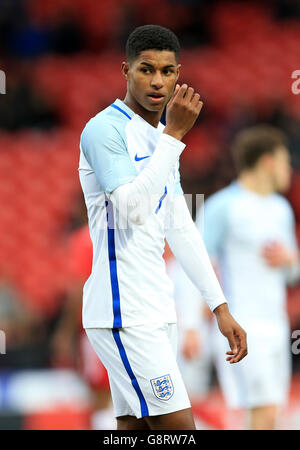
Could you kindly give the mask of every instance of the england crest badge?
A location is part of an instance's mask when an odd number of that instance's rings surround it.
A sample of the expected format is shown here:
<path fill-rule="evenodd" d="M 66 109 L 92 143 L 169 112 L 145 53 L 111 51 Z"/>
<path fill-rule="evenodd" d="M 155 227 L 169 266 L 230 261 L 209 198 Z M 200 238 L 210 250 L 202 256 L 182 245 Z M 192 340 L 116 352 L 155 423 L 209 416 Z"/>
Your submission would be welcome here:
<path fill-rule="evenodd" d="M 173 395 L 174 391 L 174 388 L 171 377 L 169 374 L 153 379 L 150 380 L 154 394 L 156 397 L 162 400 L 166 401 L 170 399 Z"/>

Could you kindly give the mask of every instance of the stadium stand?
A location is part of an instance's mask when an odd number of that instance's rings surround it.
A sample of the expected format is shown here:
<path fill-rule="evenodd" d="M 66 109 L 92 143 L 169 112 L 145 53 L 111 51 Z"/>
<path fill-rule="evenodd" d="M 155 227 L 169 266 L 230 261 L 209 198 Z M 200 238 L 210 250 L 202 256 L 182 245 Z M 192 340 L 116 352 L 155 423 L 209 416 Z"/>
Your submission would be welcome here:
<path fill-rule="evenodd" d="M 64 255 L 62 243 L 59 238 L 60 227 L 68 219 L 69 211 L 68 206 L 79 189 L 77 173 L 79 134 L 86 121 L 99 110 L 107 105 L 116 97 L 122 97 L 125 91 L 125 85 L 119 70 L 123 54 L 106 52 L 99 55 L 80 53 L 70 59 L 53 55 L 46 56 L 32 63 L 33 83 L 42 94 L 49 97 L 57 110 L 63 126 L 48 134 L 28 131 L 12 135 L 3 132 L 0 136 L 1 154 L 1 163 L 4 179 L 0 186 L 0 196 L 2 203 L 0 229 L 7 238 L 1 242 L 0 254 L 1 260 L 9 261 L 22 288 L 33 302 L 46 311 L 55 311 L 55 296 L 63 287 L 64 274 L 63 261 Z M 185 79 L 198 88 L 202 94 L 207 112 L 217 110 L 224 122 L 216 128 L 216 124 L 207 124 L 205 119 L 185 138 L 190 150 L 182 156 L 182 169 L 184 173 L 200 176 L 208 170 L 213 170 L 223 149 L 224 125 L 230 122 L 234 103 L 243 101 L 246 107 L 266 114 L 274 98 L 278 98 L 287 105 L 290 113 L 300 118 L 299 100 L 286 85 L 291 79 L 291 74 L 299 60 L 300 27 L 293 23 L 283 26 L 272 19 L 267 9 L 261 5 L 237 4 L 230 7 L 220 4 L 213 10 L 211 26 L 217 45 L 184 52 L 182 59 L 183 69 L 181 79 Z M 82 20 L 87 20 L 89 32 L 94 33 L 89 27 L 92 20 L 98 13 L 107 27 L 113 20 L 113 10 L 106 7 L 103 2 L 76 2 L 78 13 L 86 12 Z M 60 13 L 58 8 L 70 7 L 70 2 L 31 2 L 32 14 L 41 20 Z M 299 208 L 298 196 L 292 193 L 290 198 L 295 208 Z M 103 20 L 103 10 L 111 13 L 110 19 Z M 13 261 L 10 257 L 12 249 L 16 249 Z M 298 186 L 299 175 L 295 175 L 295 182 Z M 105 27 L 104 34 L 109 32 Z"/>

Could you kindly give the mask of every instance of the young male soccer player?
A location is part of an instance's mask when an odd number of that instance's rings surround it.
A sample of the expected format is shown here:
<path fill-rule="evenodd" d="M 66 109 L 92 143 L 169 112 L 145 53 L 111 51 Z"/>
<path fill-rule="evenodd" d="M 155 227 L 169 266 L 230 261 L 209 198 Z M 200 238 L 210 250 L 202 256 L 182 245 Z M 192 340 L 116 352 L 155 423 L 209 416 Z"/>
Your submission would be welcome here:
<path fill-rule="evenodd" d="M 245 130 L 238 134 L 233 145 L 233 153 L 238 169 L 238 179 L 225 188 L 213 195 L 205 202 L 204 213 L 204 240 L 208 253 L 216 263 L 224 290 L 231 312 L 247 331 L 249 354 L 238 366 L 226 367 L 222 360 L 225 341 L 220 337 L 213 334 L 213 345 L 216 356 L 217 369 L 221 386 L 229 408 L 246 408 L 249 412 L 249 427 L 253 429 L 271 429 L 275 427 L 279 406 L 284 404 L 288 392 L 290 373 L 290 350 L 289 327 L 285 304 L 287 282 L 295 280 L 299 277 L 299 258 L 294 229 L 294 220 L 292 210 L 286 199 L 277 193 L 287 190 L 290 182 L 290 160 L 285 137 L 280 130 L 266 125 L 260 125 Z M 200 227 L 200 214 L 197 220 Z"/>
<path fill-rule="evenodd" d="M 84 286 L 83 303 L 83 325 L 92 344 L 108 372 L 118 429 L 195 429 L 189 401 L 176 361 L 176 316 L 172 293 L 172 284 L 167 276 L 163 256 L 165 236 L 170 247 L 215 313 L 221 331 L 231 344 L 227 359 L 231 364 L 240 361 L 247 353 L 245 332 L 230 315 L 225 298 L 218 283 L 201 238 L 191 218 L 185 202 L 179 179 L 179 157 L 185 146 L 180 140 L 192 127 L 202 107 L 199 94 L 185 84 L 176 86 L 180 67 L 178 63 L 179 45 L 177 38 L 171 31 L 159 26 L 150 25 L 137 28 L 129 37 L 126 45 L 127 61 L 122 63 L 122 72 L 127 82 L 127 91 L 124 101 L 118 99 L 88 122 L 82 134 L 79 172 L 88 212 L 90 230 L 94 252 L 92 273 Z M 165 128 L 160 122 L 161 114 L 168 103 Z"/>

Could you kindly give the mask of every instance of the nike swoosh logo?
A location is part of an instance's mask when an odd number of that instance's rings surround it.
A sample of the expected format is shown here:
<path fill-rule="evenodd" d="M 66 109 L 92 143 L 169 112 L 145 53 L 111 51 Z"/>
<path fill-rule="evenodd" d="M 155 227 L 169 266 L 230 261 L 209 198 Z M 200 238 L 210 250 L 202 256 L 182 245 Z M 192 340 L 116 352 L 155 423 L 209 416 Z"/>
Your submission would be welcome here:
<path fill-rule="evenodd" d="M 135 161 L 139 161 L 144 159 L 150 157 L 150 155 L 141 157 L 138 157 L 136 153 L 135 157 Z"/>

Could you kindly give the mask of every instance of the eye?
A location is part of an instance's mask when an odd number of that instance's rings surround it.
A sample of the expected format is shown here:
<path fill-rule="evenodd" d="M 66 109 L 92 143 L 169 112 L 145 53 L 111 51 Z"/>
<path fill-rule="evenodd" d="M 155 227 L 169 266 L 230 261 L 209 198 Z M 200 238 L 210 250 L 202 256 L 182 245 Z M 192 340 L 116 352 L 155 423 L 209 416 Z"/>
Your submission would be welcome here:
<path fill-rule="evenodd" d="M 148 68 L 141 68 L 140 70 L 144 73 L 150 73 L 150 69 Z"/>
<path fill-rule="evenodd" d="M 169 69 L 165 69 L 164 72 L 163 70 L 164 74 L 168 75 L 174 73 L 174 71 L 172 69 L 168 68 Z"/>

